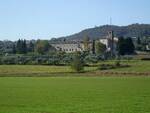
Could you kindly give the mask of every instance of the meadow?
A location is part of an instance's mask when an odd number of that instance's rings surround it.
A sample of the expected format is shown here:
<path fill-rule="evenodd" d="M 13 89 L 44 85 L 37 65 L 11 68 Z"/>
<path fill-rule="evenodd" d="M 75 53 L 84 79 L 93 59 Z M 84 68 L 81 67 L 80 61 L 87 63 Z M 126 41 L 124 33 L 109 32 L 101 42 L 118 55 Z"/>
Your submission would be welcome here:
<path fill-rule="evenodd" d="M 71 76 L 75 74 L 73 70 L 72 70 L 70 66 L 53 66 L 37 65 L 0 65 L 0 76 L 3 77 L 9 77 L 7 76 L 12 77 L 16 76 L 18 77 L 33 76 L 41 76 L 39 77 L 44 76 Z M 89 72 L 93 72 L 96 71 L 97 67 L 85 67 L 85 71 L 84 75 Z"/>
<path fill-rule="evenodd" d="M 120 68 L 111 70 L 108 71 L 112 71 L 127 72 L 150 72 L 150 61 L 144 61 L 138 60 L 134 60 L 128 61 L 127 60 L 119 62 L 122 64 L 129 65 L 129 67 L 124 68 Z M 109 62 L 105 62 L 109 64 L 110 62 L 110 64 L 115 62 L 113 61 L 107 61 Z"/>
<path fill-rule="evenodd" d="M 149 113 L 150 111 L 150 78 L 148 77 L 91 77 L 41 77 L 8 77 L 10 78 L 4 77 L 0 77 L 0 113 Z"/>
<path fill-rule="evenodd" d="M 75 73 L 70 67 L 66 66 L 57 66 L 19 65 L 0 65 L 0 113 L 150 113 L 150 76 L 145 76 L 137 75 L 139 76 L 131 75 L 122 75 L 121 77 L 116 75 L 111 75 L 111 72 L 133 72 L 144 73 L 142 72 L 150 73 L 150 62 L 142 61 L 132 61 L 128 62 L 123 60 L 121 63 L 130 65 L 130 67 L 107 70 L 108 74 L 103 76 L 101 75 L 103 71 L 97 70 L 97 66 L 91 67 L 85 67 L 85 73 Z M 101 63 L 112 64 L 112 61 L 108 61 L 106 62 L 99 62 Z"/>
<path fill-rule="evenodd" d="M 101 76 L 104 71 L 104 73 L 107 72 L 110 76 L 112 72 L 121 73 L 133 73 L 132 75 L 139 73 L 140 75 L 144 74 L 146 75 L 150 75 L 150 61 L 132 60 L 130 61 L 121 61 L 121 64 L 125 65 L 129 65 L 129 67 L 121 68 L 112 69 L 108 70 L 98 70 L 98 65 L 103 64 L 115 64 L 115 61 L 105 61 L 100 62 L 96 65 L 84 68 L 84 73 L 76 73 L 72 70 L 70 66 L 57 66 L 39 65 L 0 65 L 0 77 L 28 77 L 45 76 L 43 77 L 48 76 L 52 77 L 61 76 L 87 76 L 85 75 L 92 76 Z"/>

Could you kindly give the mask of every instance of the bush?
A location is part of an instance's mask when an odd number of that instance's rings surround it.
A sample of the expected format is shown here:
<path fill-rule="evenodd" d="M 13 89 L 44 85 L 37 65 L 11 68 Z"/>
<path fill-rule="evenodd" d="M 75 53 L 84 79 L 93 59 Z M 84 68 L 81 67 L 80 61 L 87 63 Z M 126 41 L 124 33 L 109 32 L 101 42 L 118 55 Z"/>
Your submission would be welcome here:
<path fill-rule="evenodd" d="M 105 70 L 114 69 L 116 67 L 114 65 L 108 64 L 102 64 L 100 65 L 99 65 L 98 69 L 101 70 Z"/>
<path fill-rule="evenodd" d="M 115 64 L 116 67 L 120 67 L 121 65 L 120 61 L 118 59 L 115 63 Z"/>
<path fill-rule="evenodd" d="M 60 60 L 57 58 L 50 58 L 47 62 L 48 65 L 60 65 Z"/>
<path fill-rule="evenodd" d="M 70 55 L 70 57 L 68 56 L 64 56 L 64 57 L 61 62 L 65 65 L 69 65 L 73 59 Z"/>
<path fill-rule="evenodd" d="M 97 63 L 99 59 L 98 58 L 96 55 L 89 55 L 85 57 L 84 61 L 87 63 L 93 63 L 91 64 Z"/>
<path fill-rule="evenodd" d="M 8 56 L 4 56 L 6 57 L 2 57 L 1 60 L 1 64 L 8 64 L 6 65 L 12 64 L 16 64 L 16 58 L 14 57 Z"/>
<path fill-rule="evenodd" d="M 84 64 L 80 54 L 78 53 L 74 56 L 73 61 L 71 65 L 71 68 L 76 72 L 82 72 L 84 69 Z"/>
<path fill-rule="evenodd" d="M 130 67 L 130 65 L 125 64 L 121 64 L 119 60 L 118 60 L 113 64 L 103 64 L 99 65 L 98 69 L 101 70 L 107 70 L 119 68 L 123 68 Z"/>

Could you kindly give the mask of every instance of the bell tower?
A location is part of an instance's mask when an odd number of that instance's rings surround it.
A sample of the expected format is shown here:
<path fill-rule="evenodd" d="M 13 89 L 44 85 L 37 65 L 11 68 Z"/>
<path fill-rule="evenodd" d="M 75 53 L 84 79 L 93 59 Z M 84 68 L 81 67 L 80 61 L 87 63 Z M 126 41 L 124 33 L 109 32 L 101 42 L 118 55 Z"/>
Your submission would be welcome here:
<path fill-rule="evenodd" d="M 114 56 L 114 32 L 112 31 L 110 31 L 109 30 L 108 35 L 110 42 L 110 48 L 111 56 Z"/>

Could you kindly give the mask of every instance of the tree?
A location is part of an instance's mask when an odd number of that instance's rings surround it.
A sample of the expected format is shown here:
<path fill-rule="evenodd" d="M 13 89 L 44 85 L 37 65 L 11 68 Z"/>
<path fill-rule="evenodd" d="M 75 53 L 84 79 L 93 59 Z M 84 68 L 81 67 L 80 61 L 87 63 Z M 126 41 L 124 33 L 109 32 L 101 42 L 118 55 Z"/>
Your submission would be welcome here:
<path fill-rule="evenodd" d="M 30 41 L 28 48 L 28 52 L 34 52 L 34 45 L 32 41 Z"/>
<path fill-rule="evenodd" d="M 84 69 L 84 65 L 82 57 L 81 59 L 81 54 L 79 53 L 75 53 L 75 55 L 72 62 L 71 67 L 75 72 L 82 72 Z"/>
<path fill-rule="evenodd" d="M 27 49 L 26 40 L 22 40 L 20 38 L 17 42 L 17 44 L 16 49 L 17 53 L 22 54 L 26 54 L 27 53 Z"/>
<path fill-rule="evenodd" d="M 93 40 L 92 43 L 92 53 L 95 54 L 95 40 Z"/>
<path fill-rule="evenodd" d="M 139 36 L 137 39 L 137 44 L 140 45 L 141 44 L 141 40 Z"/>
<path fill-rule="evenodd" d="M 97 41 L 95 46 L 96 54 L 104 54 L 106 50 L 106 45 L 105 45 L 98 41 L 98 43 Z"/>
<path fill-rule="evenodd" d="M 129 55 L 134 53 L 135 49 L 135 47 L 131 38 L 129 37 L 125 39 L 124 37 L 119 37 L 117 48 L 118 50 L 118 54 L 121 55 L 127 55 L 125 54 Z"/>
<path fill-rule="evenodd" d="M 23 43 L 22 48 L 24 54 L 28 53 L 27 52 L 27 49 L 26 40 L 23 40 L 22 43 Z"/>
<path fill-rule="evenodd" d="M 16 48 L 15 44 L 13 44 L 12 53 L 15 54 L 16 54 Z"/>
<path fill-rule="evenodd" d="M 83 42 L 85 51 L 89 51 L 88 52 L 90 51 L 90 47 L 89 42 L 90 44 L 90 38 L 87 36 L 85 36 Z"/>
<path fill-rule="evenodd" d="M 50 46 L 48 41 L 46 40 L 38 40 L 36 43 L 35 51 L 40 54 L 43 54 L 49 51 L 49 46 Z"/>
<path fill-rule="evenodd" d="M 19 53 L 20 54 L 22 50 L 21 44 L 21 40 L 20 39 L 17 41 L 16 50 L 17 48 L 17 53 Z"/>
<path fill-rule="evenodd" d="M 119 37 L 117 48 L 118 52 L 118 55 L 125 55 L 126 52 L 125 47 L 126 49 L 125 45 L 126 47 L 125 42 L 125 41 L 124 37 Z"/>
<path fill-rule="evenodd" d="M 131 38 L 132 37 L 129 37 L 125 39 L 126 50 L 126 54 L 128 54 L 129 55 L 134 53 L 135 49 L 135 47 Z"/>

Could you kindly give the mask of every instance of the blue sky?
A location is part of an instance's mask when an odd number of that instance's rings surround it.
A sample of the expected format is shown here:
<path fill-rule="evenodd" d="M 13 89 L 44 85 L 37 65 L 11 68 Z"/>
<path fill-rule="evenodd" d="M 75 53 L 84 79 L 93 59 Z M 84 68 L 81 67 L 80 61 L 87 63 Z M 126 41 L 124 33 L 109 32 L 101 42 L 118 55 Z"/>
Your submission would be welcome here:
<path fill-rule="evenodd" d="M 79 32 L 84 29 L 111 23 L 110 22 L 110 16 L 112 19 L 112 23 L 116 25 L 126 25 L 134 23 L 145 23 L 150 24 L 150 0 L 0 0 L 0 40 L 16 40 L 20 38 L 31 39 L 49 39 L 53 37 L 59 37 L 68 35 Z"/>

